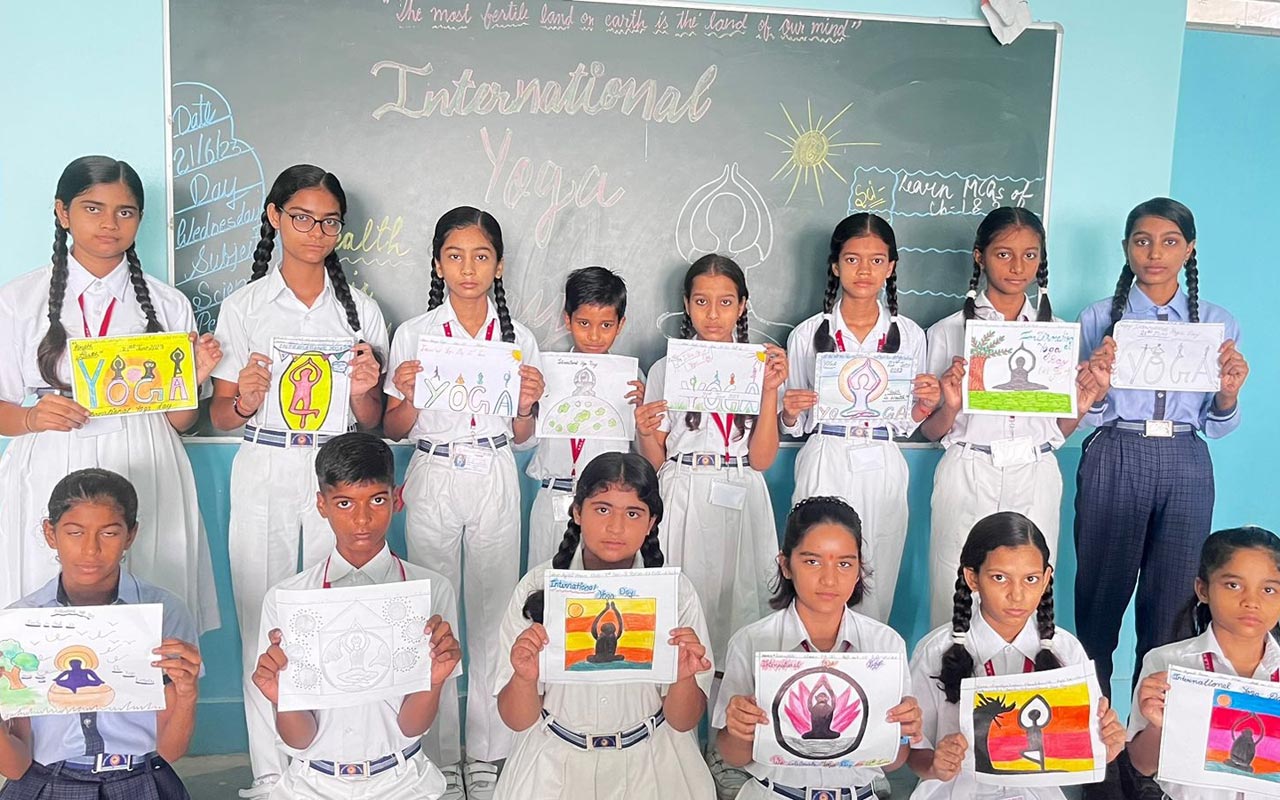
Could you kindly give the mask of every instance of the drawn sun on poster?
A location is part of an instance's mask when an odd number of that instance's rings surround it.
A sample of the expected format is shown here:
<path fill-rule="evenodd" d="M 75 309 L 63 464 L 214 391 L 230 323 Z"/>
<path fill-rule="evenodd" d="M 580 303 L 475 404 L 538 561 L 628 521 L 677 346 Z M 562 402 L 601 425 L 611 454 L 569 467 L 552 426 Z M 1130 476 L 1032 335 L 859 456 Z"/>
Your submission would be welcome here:
<path fill-rule="evenodd" d="M 831 129 L 853 104 L 846 105 L 840 112 L 824 123 L 821 117 L 814 123 L 811 101 L 807 101 L 807 125 L 803 131 L 795 122 L 784 104 L 780 105 L 793 133 L 781 135 L 765 132 L 768 136 L 786 145 L 782 153 L 789 156 L 770 179 L 786 178 L 794 173 L 794 180 L 786 202 L 790 203 L 802 180 L 807 187 L 812 180 L 819 202 L 825 205 L 820 180 L 825 169 L 847 184 L 848 180 L 836 170 L 830 161 L 830 157 L 848 147 L 865 146 L 879 146 L 879 142 L 843 142 L 835 141 L 841 134 L 840 129 L 831 133 Z"/>

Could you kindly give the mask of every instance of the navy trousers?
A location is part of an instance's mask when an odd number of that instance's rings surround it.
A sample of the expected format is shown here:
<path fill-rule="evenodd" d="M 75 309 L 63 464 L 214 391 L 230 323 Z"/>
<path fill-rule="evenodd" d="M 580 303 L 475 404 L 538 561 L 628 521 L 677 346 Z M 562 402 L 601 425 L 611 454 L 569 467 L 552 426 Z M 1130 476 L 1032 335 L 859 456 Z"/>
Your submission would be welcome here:
<path fill-rule="evenodd" d="M 1105 426 L 1086 438 L 1077 478 L 1075 533 L 1078 568 L 1075 586 L 1076 634 L 1095 664 L 1102 690 L 1110 697 L 1113 659 L 1124 612 L 1136 588 L 1137 658 L 1133 678 L 1136 682 L 1144 655 L 1153 648 L 1191 636 L 1187 611 L 1193 598 L 1201 546 L 1211 531 L 1214 496 L 1213 468 L 1207 445 L 1196 432 L 1179 433 L 1173 438 L 1151 438 Z"/>

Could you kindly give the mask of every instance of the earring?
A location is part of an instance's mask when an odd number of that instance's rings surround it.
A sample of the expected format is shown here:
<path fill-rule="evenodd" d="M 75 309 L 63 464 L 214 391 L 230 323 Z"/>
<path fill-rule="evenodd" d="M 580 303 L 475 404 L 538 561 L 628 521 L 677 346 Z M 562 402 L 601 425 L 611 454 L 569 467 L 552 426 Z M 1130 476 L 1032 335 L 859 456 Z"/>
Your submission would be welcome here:
<path fill-rule="evenodd" d="M 55 553 L 55 561 L 59 563 L 61 563 L 60 555 L 59 555 Z"/>

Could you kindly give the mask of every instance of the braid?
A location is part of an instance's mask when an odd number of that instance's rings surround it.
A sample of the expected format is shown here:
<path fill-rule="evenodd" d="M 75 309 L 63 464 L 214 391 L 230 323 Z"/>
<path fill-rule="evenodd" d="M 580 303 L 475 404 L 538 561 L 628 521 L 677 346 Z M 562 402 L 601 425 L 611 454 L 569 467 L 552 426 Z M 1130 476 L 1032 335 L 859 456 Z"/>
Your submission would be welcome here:
<path fill-rule="evenodd" d="M 432 310 L 438 307 L 443 303 L 444 297 L 444 290 L 445 284 L 443 279 L 433 267 L 431 278 L 428 306 L 428 311 Z"/>
<path fill-rule="evenodd" d="M 568 569 L 581 540 L 581 529 L 578 523 L 571 518 L 566 526 L 566 530 L 559 548 L 552 560 L 551 567 L 557 569 Z M 524 618 L 540 624 L 544 621 L 545 601 L 545 594 L 543 590 L 536 590 L 527 597 L 522 608 L 522 614 Z"/>
<path fill-rule="evenodd" d="M 1036 275 L 1036 283 L 1039 288 L 1037 322 L 1045 322 L 1052 321 L 1053 313 L 1048 291 L 1049 264 L 1047 254 L 1043 254 L 1041 262 Z"/>
<path fill-rule="evenodd" d="M 134 246 L 132 244 L 126 251 L 125 255 L 129 265 L 129 275 L 134 291 L 136 299 L 143 311 L 147 320 L 146 333 L 162 332 L 164 330 L 157 318 L 143 271 Z"/>
<path fill-rule="evenodd" d="M 48 306 L 49 327 L 37 349 L 37 361 L 40 375 L 50 387 L 66 390 L 70 387 L 58 376 L 58 367 L 67 343 L 67 332 L 61 321 L 61 313 L 68 280 L 68 249 L 67 244 L 68 232 L 57 220 L 56 216 Z"/>
<path fill-rule="evenodd" d="M 336 252 L 329 253 L 325 260 L 325 266 L 332 288 L 344 307 L 348 323 L 353 332 L 358 332 L 362 329 L 353 296 Z"/>
<path fill-rule="evenodd" d="M 959 702 L 961 681 L 965 678 L 972 677 L 974 669 L 973 658 L 964 644 L 955 641 L 944 654 L 942 660 L 940 674 L 933 678 L 939 682 L 939 688 L 943 689 L 947 701 L 954 704 Z M 953 603 L 952 631 L 953 635 L 964 635 L 967 639 L 972 619 L 972 591 L 965 580 L 962 566 L 958 571 Z"/>
<path fill-rule="evenodd" d="M 505 291 L 501 277 L 495 277 L 493 285 L 493 291 L 503 342 L 512 343 L 516 342 L 514 329 L 507 306 Z"/>
<path fill-rule="evenodd" d="M 898 301 L 896 285 L 896 270 L 886 278 L 885 288 L 886 302 L 890 316 L 890 325 L 881 352 L 890 353 L 898 353 L 901 345 L 901 337 L 897 320 L 898 310 Z"/>
<path fill-rule="evenodd" d="M 741 343 L 748 343 L 749 335 L 748 310 L 745 308 L 735 324 L 735 341 Z"/>
<path fill-rule="evenodd" d="M 695 332 L 690 315 L 686 309 L 682 314 L 681 324 L 678 337 L 682 339 L 688 339 L 693 338 Z M 685 418 L 685 423 L 688 430 L 696 430 L 700 427 L 701 413 L 691 411 L 686 413 Z"/>
<path fill-rule="evenodd" d="M 1135 277 L 1131 267 L 1126 260 L 1117 283 L 1112 303 L 1111 316 L 1111 323 L 1103 335 L 1108 337 L 1114 333 L 1115 324 L 1122 319 L 1128 300 L 1130 290 Z"/>
<path fill-rule="evenodd" d="M 250 281 L 254 281 L 265 276 L 268 271 L 274 246 L 275 230 L 271 224 L 266 210 L 264 210 L 261 218 L 260 237 L 259 241 L 254 252 L 254 259 Z"/>
<path fill-rule="evenodd" d="M 967 321 L 976 319 L 976 296 L 981 278 L 982 274 L 982 267 L 975 257 L 973 265 L 973 269 L 964 306 L 964 319 Z"/>
<path fill-rule="evenodd" d="M 657 524 L 650 531 L 641 545 L 640 551 L 645 568 L 655 568 L 662 567 L 665 562 L 665 557 L 661 549 Z"/>
<path fill-rule="evenodd" d="M 831 324 L 829 319 L 824 319 L 815 332 L 813 340 L 814 350 L 819 353 L 826 352 L 835 352 L 835 343 L 831 333 Z M 831 314 L 835 307 L 835 302 L 838 295 L 840 285 L 838 276 L 834 272 L 829 270 L 828 277 L 823 303 L 823 314 Z"/>
<path fill-rule="evenodd" d="M 1186 284 L 1190 321 L 1196 323 L 1200 321 L 1198 291 L 1198 272 L 1196 251 L 1193 247 L 1190 257 L 1185 266 Z"/>
<path fill-rule="evenodd" d="M 1056 630 L 1054 619 L 1053 581 L 1051 577 L 1037 608 L 1037 627 L 1042 646 L 1035 659 L 1035 671 L 1043 671 L 1055 669 L 1062 667 L 1061 662 L 1049 647 L 1054 637 Z"/>

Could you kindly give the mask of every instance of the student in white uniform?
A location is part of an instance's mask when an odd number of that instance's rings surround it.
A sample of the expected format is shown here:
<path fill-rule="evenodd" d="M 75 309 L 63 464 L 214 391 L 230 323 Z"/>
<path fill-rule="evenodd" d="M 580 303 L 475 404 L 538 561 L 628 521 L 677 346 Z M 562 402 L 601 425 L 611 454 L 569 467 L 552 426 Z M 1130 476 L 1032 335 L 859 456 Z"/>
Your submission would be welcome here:
<path fill-rule="evenodd" d="M 898 314 L 897 280 L 898 252 L 894 232 L 888 222 L 874 214 L 860 213 L 843 219 L 832 232 L 823 311 L 800 323 L 788 337 L 787 350 L 790 369 L 782 412 L 782 432 L 795 436 L 810 435 L 796 458 L 794 504 L 810 496 L 840 496 L 856 510 L 864 527 L 866 560 L 875 565 L 875 574 L 864 584 L 864 597 L 858 611 L 886 623 L 890 616 L 907 530 L 909 469 L 893 437 L 909 435 L 942 402 L 939 378 L 927 372 L 925 334 L 915 322 Z M 912 357 L 915 401 L 909 418 L 890 420 L 875 418 L 820 423 L 815 408 L 818 398 L 814 381 L 818 353 L 904 354 Z"/>
<path fill-rule="evenodd" d="M 0 777 L 9 779 L 0 790 L 2 800 L 91 800 L 146 797 L 150 800 L 188 800 L 188 793 L 170 764 L 185 755 L 194 728 L 201 663 L 194 619 L 176 595 L 133 576 L 121 564 L 138 531 L 138 499 L 134 488 L 120 474 L 92 467 L 70 473 L 53 487 L 43 524 L 44 538 L 57 555 L 63 571 L 9 608 L 46 608 L 159 603 L 163 606 L 161 646 L 151 651 L 163 671 L 165 710 L 157 712 L 85 712 L 0 720 Z M 73 692 L 112 679 L 98 675 L 95 666 L 72 661 L 66 679 Z"/>
<path fill-rule="evenodd" d="M 143 185 L 131 165 L 105 156 L 84 156 L 68 164 L 57 183 L 54 208 L 55 232 L 51 265 L 19 277 L 0 289 L 0 435 L 14 437 L 0 459 L 0 605 L 10 603 L 42 586 L 59 571 L 55 553 L 46 546 L 42 530 L 44 508 L 54 484 L 73 470 L 97 466 L 123 474 L 135 485 L 142 511 L 137 539 L 129 555 L 129 571 L 176 593 L 196 614 L 197 630 L 206 631 L 220 626 L 210 553 L 197 503 L 195 478 L 178 433 L 191 427 L 198 417 L 195 410 L 90 419 L 86 410 L 72 399 L 67 339 L 189 331 L 195 345 L 195 363 L 186 365 L 203 384 L 222 353 L 211 335 L 198 337 L 191 305 L 180 291 L 143 273 L 134 245 L 144 206 Z"/>
<path fill-rule="evenodd" d="M 927 439 L 941 440 L 946 450 L 936 470 L 932 498 L 930 592 L 932 625 L 942 625 L 951 615 L 952 586 L 964 540 L 977 520 L 999 511 L 1018 511 L 1031 519 L 1043 533 L 1051 552 L 1056 554 L 1061 510 L 1062 478 L 1054 452 L 1079 423 L 1079 419 L 962 414 L 962 386 L 967 366 L 963 358 L 965 323 L 971 319 L 1031 322 L 1061 321 L 1053 316 L 1048 294 L 1048 261 L 1043 224 L 1034 213 L 1024 208 L 1002 207 L 990 212 L 978 228 L 973 249 L 974 268 L 964 309 L 934 324 L 927 333 L 929 370 L 941 378 L 943 402 L 920 427 Z M 1077 388 L 1081 418 L 1097 398 L 1098 388 L 1087 370 L 1078 372 Z M 1038 303 L 1034 307 L 1025 294 L 1033 280 L 1039 288 Z M 983 274 L 986 278 L 985 292 L 977 292 Z"/>
<path fill-rule="evenodd" d="M 351 337 L 359 342 L 351 367 L 350 415 L 359 427 L 375 427 L 381 417 L 380 362 L 388 351 L 388 332 L 376 302 L 348 285 L 335 250 L 346 211 L 346 196 L 337 177 L 313 165 L 295 165 L 283 171 L 274 182 L 265 200 L 261 231 L 249 284 L 233 293 L 222 305 L 216 326 L 226 355 L 214 371 L 214 396 L 209 415 L 215 427 L 226 432 L 243 427 L 243 441 L 233 462 L 230 480 L 229 558 L 242 646 L 244 692 L 253 784 L 240 795 L 248 798 L 265 796 L 283 772 L 283 756 L 277 748 L 269 708 L 249 681 L 257 659 L 261 604 L 270 586 L 297 572 L 300 553 L 303 568 L 316 564 L 332 547 L 333 535 L 315 510 L 315 450 L 331 437 L 266 428 L 272 338 L 279 336 Z M 270 269 L 277 236 L 282 250 L 277 269 Z"/>
<path fill-rule="evenodd" d="M 955 585 L 952 620 L 927 635 L 917 646 L 911 667 L 913 689 L 923 712 L 923 737 L 934 744 L 933 748 L 913 750 L 908 762 L 921 779 L 911 800 L 1000 800 L 1007 797 L 1028 800 L 1064 800 L 1064 792 L 1058 787 L 1006 787 L 977 784 L 973 773 L 961 769 L 970 744 L 960 732 L 960 686 L 963 679 L 981 675 L 1012 675 L 1087 663 L 1089 659 L 1075 636 L 1055 626 L 1050 551 L 1043 535 L 1032 521 L 1018 513 L 1005 511 L 988 516 L 975 524 L 962 549 Z M 1100 697 L 1097 711 L 1101 737 L 1107 748 L 1108 761 L 1114 760 L 1124 747 L 1124 730 L 1106 697 Z"/>
<path fill-rule="evenodd" d="M 910 691 L 904 639 L 891 628 L 851 609 L 862 599 L 862 576 L 870 566 L 862 558 L 863 531 L 857 513 L 840 498 L 819 496 L 803 500 L 791 510 L 777 562 L 776 590 L 770 602 L 776 612 L 736 632 L 729 645 L 722 686 L 711 719 L 714 739 L 727 764 L 745 768 L 752 776 L 736 795 L 741 800 L 832 798 L 873 798 L 872 782 L 906 763 L 910 746 L 921 746 L 921 711 Z M 893 763 L 885 767 L 780 767 L 753 761 L 752 748 L 759 727 L 770 722 L 756 700 L 755 653 L 772 651 L 899 653 L 903 661 L 902 701 L 887 712 L 886 722 L 899 724 L 903 742 Z"/>
<path fill-rule="evenodd" d="M 492 686 L 497 668 L 507 657 L 498 640 L 498 628 L 506 601 L 519 579 L 521 535 L 520 490 L 512 444 L 524 444 L 534 433 L 536 405 L 544 389 L 538 366 L 538 345 L 530 330 L 510 319 L 503 282 L 503 238 L 498 221 L 488 213 L 465 205 L 447 212 L 438 220 L 433 239 L 433 271 L 427 312 L 403 323 L 395 332 L 385 389 L 388 398 L 383 430 L 390 439 L 408 438 L 417 443 L 403 486 L 409 559 L 434 566 L 461 589 L 467 623 L 465 635 L 469 686 Z M 521 388 L 514 420 L 500 416 L 420 410 L 413 405 L 417 376 L 425 367 L 417 358 L 418 340 L 422 334 L 518 344 L 522 353 Z M 485 691 L 470 692 L 465 730 L 467 760 L 463 776 L 469 800 L 488 800 L 496 784 L 500 762 L 511 749 L 511 733 L 499 719 L 494 699 Z"/>
<path fill-rule="evenodd" d="M 532 504 L 529 523 L 527 564 L 531 568 L 551 559 L 562 538 L 579 470 L 602 452 L 628 452 L 632 444 L 626 440 L 564 439 L 541 439 L 525 473 L 542 484 Z M 627 299 L 625 282 L 619 275 L 603 267 L 592 266 L 572 271 L 566 280 L 563 323 L 572 337 L 573 351 L 588 354 L 608 354 L 624 326 Z M 638 406 L 644 398 L 644 382 L 637 378 L 627 399 Z"/>
<path fill-rule="evenodd" d="M 707 630 L 696 590 L 688 575 L 680 575 L 677 627 L 669 632 L 668 643 L 678 647 L 678 675 L 675 684 L 543 684 L 539 678 L 539 657 L 549 638 L 542 623 L 544 574 L 550 568 L 581 570 L 651 568 L 665 564 L 657 529 L 664 516 L 657 475 L 650 464 L 637 454 L 607 453 L 596 457 L 583 469 L 574 496 L 571 518 L 555 558 L 532 569 L 520 582 L 509 603 L 500 628 L 501 645 L 510 655 L 500 666 L 494 688 L 503 722 L 518 733 L 515 748 L 501 776 L 496 795 L 500 800 L 580 800 L 622 800 L 639 797 L 667 800 L 713 800 L 716 792 L 698 747 L 696 730 L 706 708 L 713 666 L 706 642 Z"/>
<path fill-rule="evenodd" d="M 274 711 L 274 729 L 293 759 L 269 795 L 272 800 L 436 800 L 446 789 L 445 778 L 423 749 L 418 738 L 439 721 L 438 711 L 445 702 L 457 703 L 455 680 L 461 673 L 461 649 L 452 632 L 456 621 L 456 599 L 452 587 L 444 576 L 396 557 L 384 541 L 392 520 L 395 488 L 393 454 L 384 442 L 371 434 L 355 432 L 337 436 L 321 447 L 315 461 L 317 511 L 331 527 L 337 544 L 323 561 L 275 585 L 264 601 L 256 667 L 250 679 Z M 363 586 L 425 579 L 430 581 L 432 617 L 425 622 L 423 650 L 429 649 L 432 662 L 429 686 L 400 698 L 335 709 L 284 712 L 276 710 L 280 672 L 289 668 L 283 647 L 277 591 Z"/>
<path fill-rule="evenodd" d="M 1135 769 L 1142 775 L 1155 775 L 1159 767 L 1168 667 L 1173 666 L 1280 683 L 1280 648 L 1272 633 L 1280 619 L 1280 539 L 1274 533 L 1254 526 L 1217 531 L 1208 537 L 1201 550 L 1200 565 L 1189 610 L 1194 637 L 1152 649 L 1144 657 L 1129 722 L 1127 752 Z M 1273 794 L 1201 788 L 1160 780 L 1159 785 L 1170 800 L 1260 800 Z"/>

